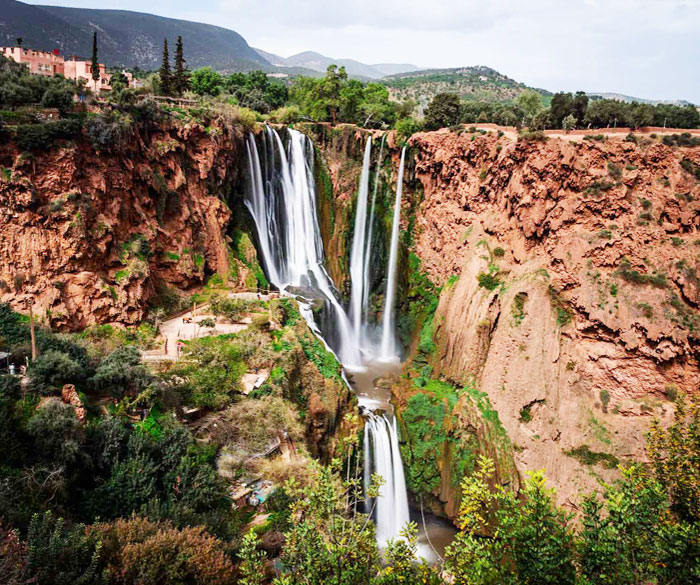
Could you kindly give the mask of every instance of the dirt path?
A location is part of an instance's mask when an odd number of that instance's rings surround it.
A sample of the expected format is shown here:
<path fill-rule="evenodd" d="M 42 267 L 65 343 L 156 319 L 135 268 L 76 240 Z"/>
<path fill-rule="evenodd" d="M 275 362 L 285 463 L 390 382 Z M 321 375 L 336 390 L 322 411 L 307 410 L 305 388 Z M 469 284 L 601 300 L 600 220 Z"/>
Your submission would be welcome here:
<path fill-rule="evenodd" d="M 248 316 L 239 323 L 221 323 L 209 310 L 209 306 L 205 304 L 192 311 L 167 320 L 160 325 L 159 329 L 163 342 L 162 349 L 143 353 L 143 361 L 177 361 L 181 349 L 178 345 L 178 341 L 184 341 L 206 336 L 212 336 L 237 333 L 248 328 L 251 320 Z M 266 301 L 279 297 L 278 293 L 259 294 L 252 292 L 229 293 L 229 298 Z M 205 319 L 213 319 L 216 323 L 215 328 L 201 327 L 200 322 Z"/>
<path fill-rule="evenodd" d="M 561 130 L 545 130 L 544 134 L 550 138 L 558 138 L 573 142 L 584 140 L 585 136 L 601 135 L 607 138 L 618 138 L 623 139 L 631 132 L 639 136 L 648 136 L 653 133 L 660 136 L 684 133 L 689 133 L 695 136 L 700 136 L 700 130 L 696 129 L 692 129 L 686 130 L 682 129 L 644 128 L 636 131 L 632 131 L 628 128 L 618 127 L 620 128 L 605 128 L 598 130 L 578 129 L 572 131 L 568 134 Z M 472 127 L 484 131 L 500 131 L 509 139 L 517 141 L 519 135 L 516 129 L 512 127 L 502 127 L 491 124 L 465 124 L 466 127 Z"/>

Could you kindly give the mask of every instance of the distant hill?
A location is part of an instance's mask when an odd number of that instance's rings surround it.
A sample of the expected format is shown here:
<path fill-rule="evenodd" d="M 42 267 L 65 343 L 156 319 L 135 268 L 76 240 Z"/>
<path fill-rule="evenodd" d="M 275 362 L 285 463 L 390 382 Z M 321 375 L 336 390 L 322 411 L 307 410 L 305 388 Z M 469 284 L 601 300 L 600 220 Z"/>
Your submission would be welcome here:
<path fill-rule="evenodd" d="M 397 74 L 415 72 L 421 69 L 415 65 L 402 63 L 401 64 L 385 63 L 380 64 L 373 64 L 372 67 L 381 72 L 385 76 L 393 75 Z"/>
<path fill-rule="evenodd" d="M 524 90 L 533 90 L 539 92 L 547 103 L 553 95 L 548 91 L 529 87 L 485 66 L 474 66 L 448 69 L 430 69 L 392 75 L 386 77 L 381 80 L 389 89 L 392 98 L 400 101 L 409 98 L 417 100 L 422 111 L 437 93 L 449 92 L 456 93 L 466 100 L 494 102 L 513 102 Z"/>
<path fill-rule="evenodd" d="M 97 30 L 99 40 L 100 60 L 111 66 L 139 67 L 143 69 L 155 69 L 160 66 L 163 39 L 168 37 L 173 51 L 177 35 L 183 36 L 188 67 L 193 68 L 209 65 L 223 72 L 263 69 L 270 70 L 274 69 L 269 62 L 247 44 L 244 38 L 234 31 L 215 26 L 130 11 L 37 6 L 11 0 L 0 0 L 0 46 L 14 45 L 17 37 L 22 37 L 25 46 L 46 50 L 60 49 L 63 54 L 90 57 L 92 50 L 92 33 Z"/>
<path fill-rule="evenodd" d="M 597 98 L 604 99 L 609 99 L 626 102 L 627 103 L 645 103 L 654 105 L 663 104 L 681 106 L 692 105 L 691 103 L 685 100 L 656 100 L 634 97 L 616 93 L 604 92 L 587 92 L 588 96 L 593 99 Z"/>
<path fill-rule="evenodd" d="M 294 67 L 324 73 L 329 65 L 344 66 L 349 76 L 362 79 L 380 79 L 387 75 L 418 70 L 415 65 L 407 64 L 393 64 L 389 63 L 370 65 L 351 59 L 336 58 L 328 57 L 314 51 L 306 51 L 286 58 L 256 48 L 260 55 L 272 64 L 281 67 Z"/>

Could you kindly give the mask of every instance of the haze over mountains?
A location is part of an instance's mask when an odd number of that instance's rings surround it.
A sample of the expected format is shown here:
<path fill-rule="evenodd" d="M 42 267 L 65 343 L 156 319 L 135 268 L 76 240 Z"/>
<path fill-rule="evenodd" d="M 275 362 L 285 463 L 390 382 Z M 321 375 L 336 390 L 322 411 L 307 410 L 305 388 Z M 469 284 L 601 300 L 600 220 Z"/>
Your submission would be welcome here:
<path fill-rule="evenodd" d="M 260 69 L 292 75 L 321 76 L 330 64 L 343 65 L 350 76 L 366 80 L 381 80 L 389 86 L 395 97 L 413 97 L 423 104 L 439 91 L 456 91 L 466 99 L 484 99 L 488 101 L 510 100 L 529 87 L 489 68 L 481 66 L 446 69 L 421 69 L 415 65 L 406 63 L 366 64 L 353 59 L 328 57 L 317 52 L 307 51 L 286 57 L 251 47 L 243 36 L 232 30 L 212 25 L 123 10 L 90 9 L 32 5 L 14 0 L 0 0 L 0 46 L 15 45 L 17 37 L 22 37 L 25 46 L 50 51 L 58 48 L 63 54 L 89 57 L 92 50 L 92 33 L 98 31 L 100 59 L 110 66 L 137 67 L 147 70 L 156 70 L 161 64 L 163 39 L 167 37 L 173 44 L 178 35 L 183 36 L 188 66 L 193 69 L 209 65 L 223 73 Z M 594 92 L 590 94 L 628 101 L 658 102 L 619 94 Z M 546 97 L 549 91 L 537 89 Z M 680 99 L 669 103 L 687 103 Z"/>
<path fill-rule="evenodd" d="M 334 58 L 328 57 L 312 51 L 307 51 L 285 58 L 256 48 L 257 52 L 273 65 L 281 67 L 300 67 L 319 72 L 325 72 L 328 66 L 332 64 L 345 67 L 348 74 L 355 77 L 362 77 L 370 79 L 379 79 L 385 76 L 395 74 L 416 71 L 420 70 L 417 66 L 410 64 L 394 64 L 388 63 L 368 65 L 352 59 Z"/>
<path fill-rule="evenodd" d="M 369 79 L 378 79 L 388 74 L 416 70 L 417 66 L 406 64 L 387 64 L 367 65 L 351 59 L 334 59 L 309 51 L 285 58 L 250 47 L 244 38 L 235 31 L 215 26 L 136 12 L 119 10 L 90 9 L 32 5 L 14 0 L 0 0 L 0 46 L 14 45 L 18 37 L 22 38 L 25 46 L 49 51 L 56 49 L 67 55 L 90 56 L 92 49 L 92 33 L 99 32 L 100 59 L 111 65 L 157 69 L 161 62 L 163 37 L 173 41 L 180 34 L 186 42 L 186 55 L 190 69 L 208 65 L 223 72 L 244 71 L 258 69 L 271 71 L 281 68 L 291 74 L 300 73 L 325 72 L 328 65 L 334 63 L 345 67 L 350 75 Z"/>

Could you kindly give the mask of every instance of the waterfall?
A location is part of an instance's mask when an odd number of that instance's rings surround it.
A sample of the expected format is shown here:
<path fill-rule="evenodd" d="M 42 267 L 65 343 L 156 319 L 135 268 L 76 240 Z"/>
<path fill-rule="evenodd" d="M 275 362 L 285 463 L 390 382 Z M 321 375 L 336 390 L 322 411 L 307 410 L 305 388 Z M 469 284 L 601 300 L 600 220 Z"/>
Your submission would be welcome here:
<path fill-rule="evenodd" d="M 384 140 L 380 152 L 369 223 L 367 227 L 367 211 L 371 150 L 371 140 L 367 141 L 359 190 L 351 262 L 351 319 L 339 301 L 337 292 L 323 265 L 324 249 L 317 218 L 315 184 L 313 170 L 314 152 L 312 142 L 300 132 L 289 129 L 289 141 L 286 147 L 277 131 L 267 126 L 260 139 L 260 149 L 252 134 L 248 136 L 246 146 L 248 158 L 249 193 L 245 203 L 253 218 L 264 265 L 270 281 L 284 294 L 292 294 L 322 299 L 330 313 L 325 321 L 317 324 L 309 302 L 300 301 L 301 314 L 313 330 L 330 350 L 335 352 L 346 370 L 355 369 L 357 375 L 368 370 L 362 360 L 362 331 L 366 329 L 371 249 L 378 180 Z M 376 504 L 377 541 L 383 547 L 388 539 L 397 538 L 401 529 L 409 520 L 408 502 L 396 420 L 393 415 L 380 414 L 379 410 L 391 409 L 389 398 L 385 395 L 379 400 L 364 396 L 357 399 L 367 413 L 364 442 L 365 446 L 364 483 L 369 486 L 372 472 L 378 473 L 385 481 Z M 390 257 L 389 274 L 393 301 L 404 154 L 402 153 Z M 383 327 L 393 327 L 393 321 L 385 318 Z M 367 378 L 374 389 L 374 374 Z"/>
<path fill-rule="evenodd" d="M 403 467 L 399 451 L 396 419 L 392 416 L 393 424 L 385 415 L 371 414 L 366 419 L 366 437 L 369 436 L 370 442 L 365 441 L 365 450 L 371 445 L 373 457 L 373 471 L 378 474 L 384 479 L 384 483 L 380 488 L 380 496 L 376 503 L 376 516 L 377 540 L 380 546 L 385 546 L 388 540 L 397 538 L 401 530 L 410 519 Z"/>
<path fill-rule="evenodd" d="M 337 298 L 332 282 L 323 265 L 324 257 L 323 245 L 317 220 L 315 184 L 312 166 L 314 148 L 303 133 L 289 129 L 289 144 L 286 150 L 277 131 L 267 126 L 265 140 L 266 149 L 265 170 L 266 181 L 262 181 L 261 163 L 254 138 L 249 137 L 248 145 L 250 177 L 250 194 L 246 204 L 254 219 L 263 256 L 270 280 L 283 292 L 288 292 L 290 287 L 307 289 L 321 296 L 330 309 L 332 317 L 330 325 L 338 332 L 335 350 L 345 367 L 358 368 L 362 366 L 359 347 L 355 342 L 350 320 Z M 312 316 L 311 310 L 304 312 Z"/>
<path fill-rule="evenodd" d="M 387 287 L 383 320 L 381 351 L 381 360 L 394 360 L 398 359 L 396 344 L 394 318 L 394 302 L 396 286 L 396 277 L 398 254 L 398 239 L 400 223 L 401 204 L 405 157 L 405 145 L 402 150 L 397 180 L 396 197 L 393 217 L 392 232 L 388 265 Z"/>
<path fill-rule="evenodd" d="M 365 269 L 365 260 L 367 244 L 367 203 L 369 187 L 369 173 L 371 158 L 371 137 L 368 136 L 365 149 L 356 206 L 353 242 L 351 252 L 350 264 L 351 286 L 350 313 L 356 345 L 360 348 L 365 315 L 363 308 L 363 301 L 369 286 L 368 273 Z"/>
<path fill-rule="evenodd" d="M 364 272 L 367 283 L 364 293 L 363 302 L 363 309 L 365 316 L 365 320 L 369 321 L 369 300 L 371 276 L 371 268 L 370 264 L 372 252 L 374 226 L 376 206 L 376 201 L 380 179 L 381 164 L 386 135 L 383 134 L 376 166 L 375 180 L 372 199 L 367 240 L 364 262 Z M 368 344 L 366 339 L 365 344 Z"/>

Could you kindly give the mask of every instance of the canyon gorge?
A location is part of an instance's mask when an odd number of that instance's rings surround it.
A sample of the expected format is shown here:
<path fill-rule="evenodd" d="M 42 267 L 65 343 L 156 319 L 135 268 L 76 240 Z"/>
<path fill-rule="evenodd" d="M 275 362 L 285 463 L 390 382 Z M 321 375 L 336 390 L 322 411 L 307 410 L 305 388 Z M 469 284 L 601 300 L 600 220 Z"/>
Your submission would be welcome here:
<path fill-rule="evenodd" d="M 371 131 L 348 125 L 298 123 L 291 129 L 212 119 L 198 124 L 160 120 L 115 149 L 98 152 L 82 137 L 27 154 L 11 140 L 0 145 L 0 166 L 7 170 L 0 181 L 0 301 L 26 315 L 31 303 L 37 319 L 56 330 L 77 331 L 94 324 L 138 325 L 155 302 L 199 289 L 217 273 L 241 290 L 275 287 L 301 299 L 302 313 L 347 367 L 347 380 L 357 388 L 359 405 L 375 411 L 367 425 L 375 453 L 381 440 L 392 460 L 373 469 L 402 467 L 411 504 L 456 520 L 462 478 L 474 471 L 478 454 L 493 458 L 499 484 L 518 488 L 529 470 L 544 469 L 559 504 L 579 514 L 582 494 L 619 475 L 617 464 L 646 460 L 645 435 L 653 419 L 671 422 L 675 396 L 697 392 L 700 228 L 700 149 L 666 144 L 648 134 L 604 136 L 524 135 L 518 138 L 491 126 L 420 132 L 403 141 L 395 132 Z M 361 370 L 377 357 L 397 363 L 369 377 Z M 276 197 L 289 202 L 282 224 L 280 208 L 266 209 Z M 356 406 L 339 392 L 339 412 Z M 341 414 L 334 413 L 323 433 L 332 432 Z M 305 208 L 294 207 L 301 189 L 306 194 Z"/>

